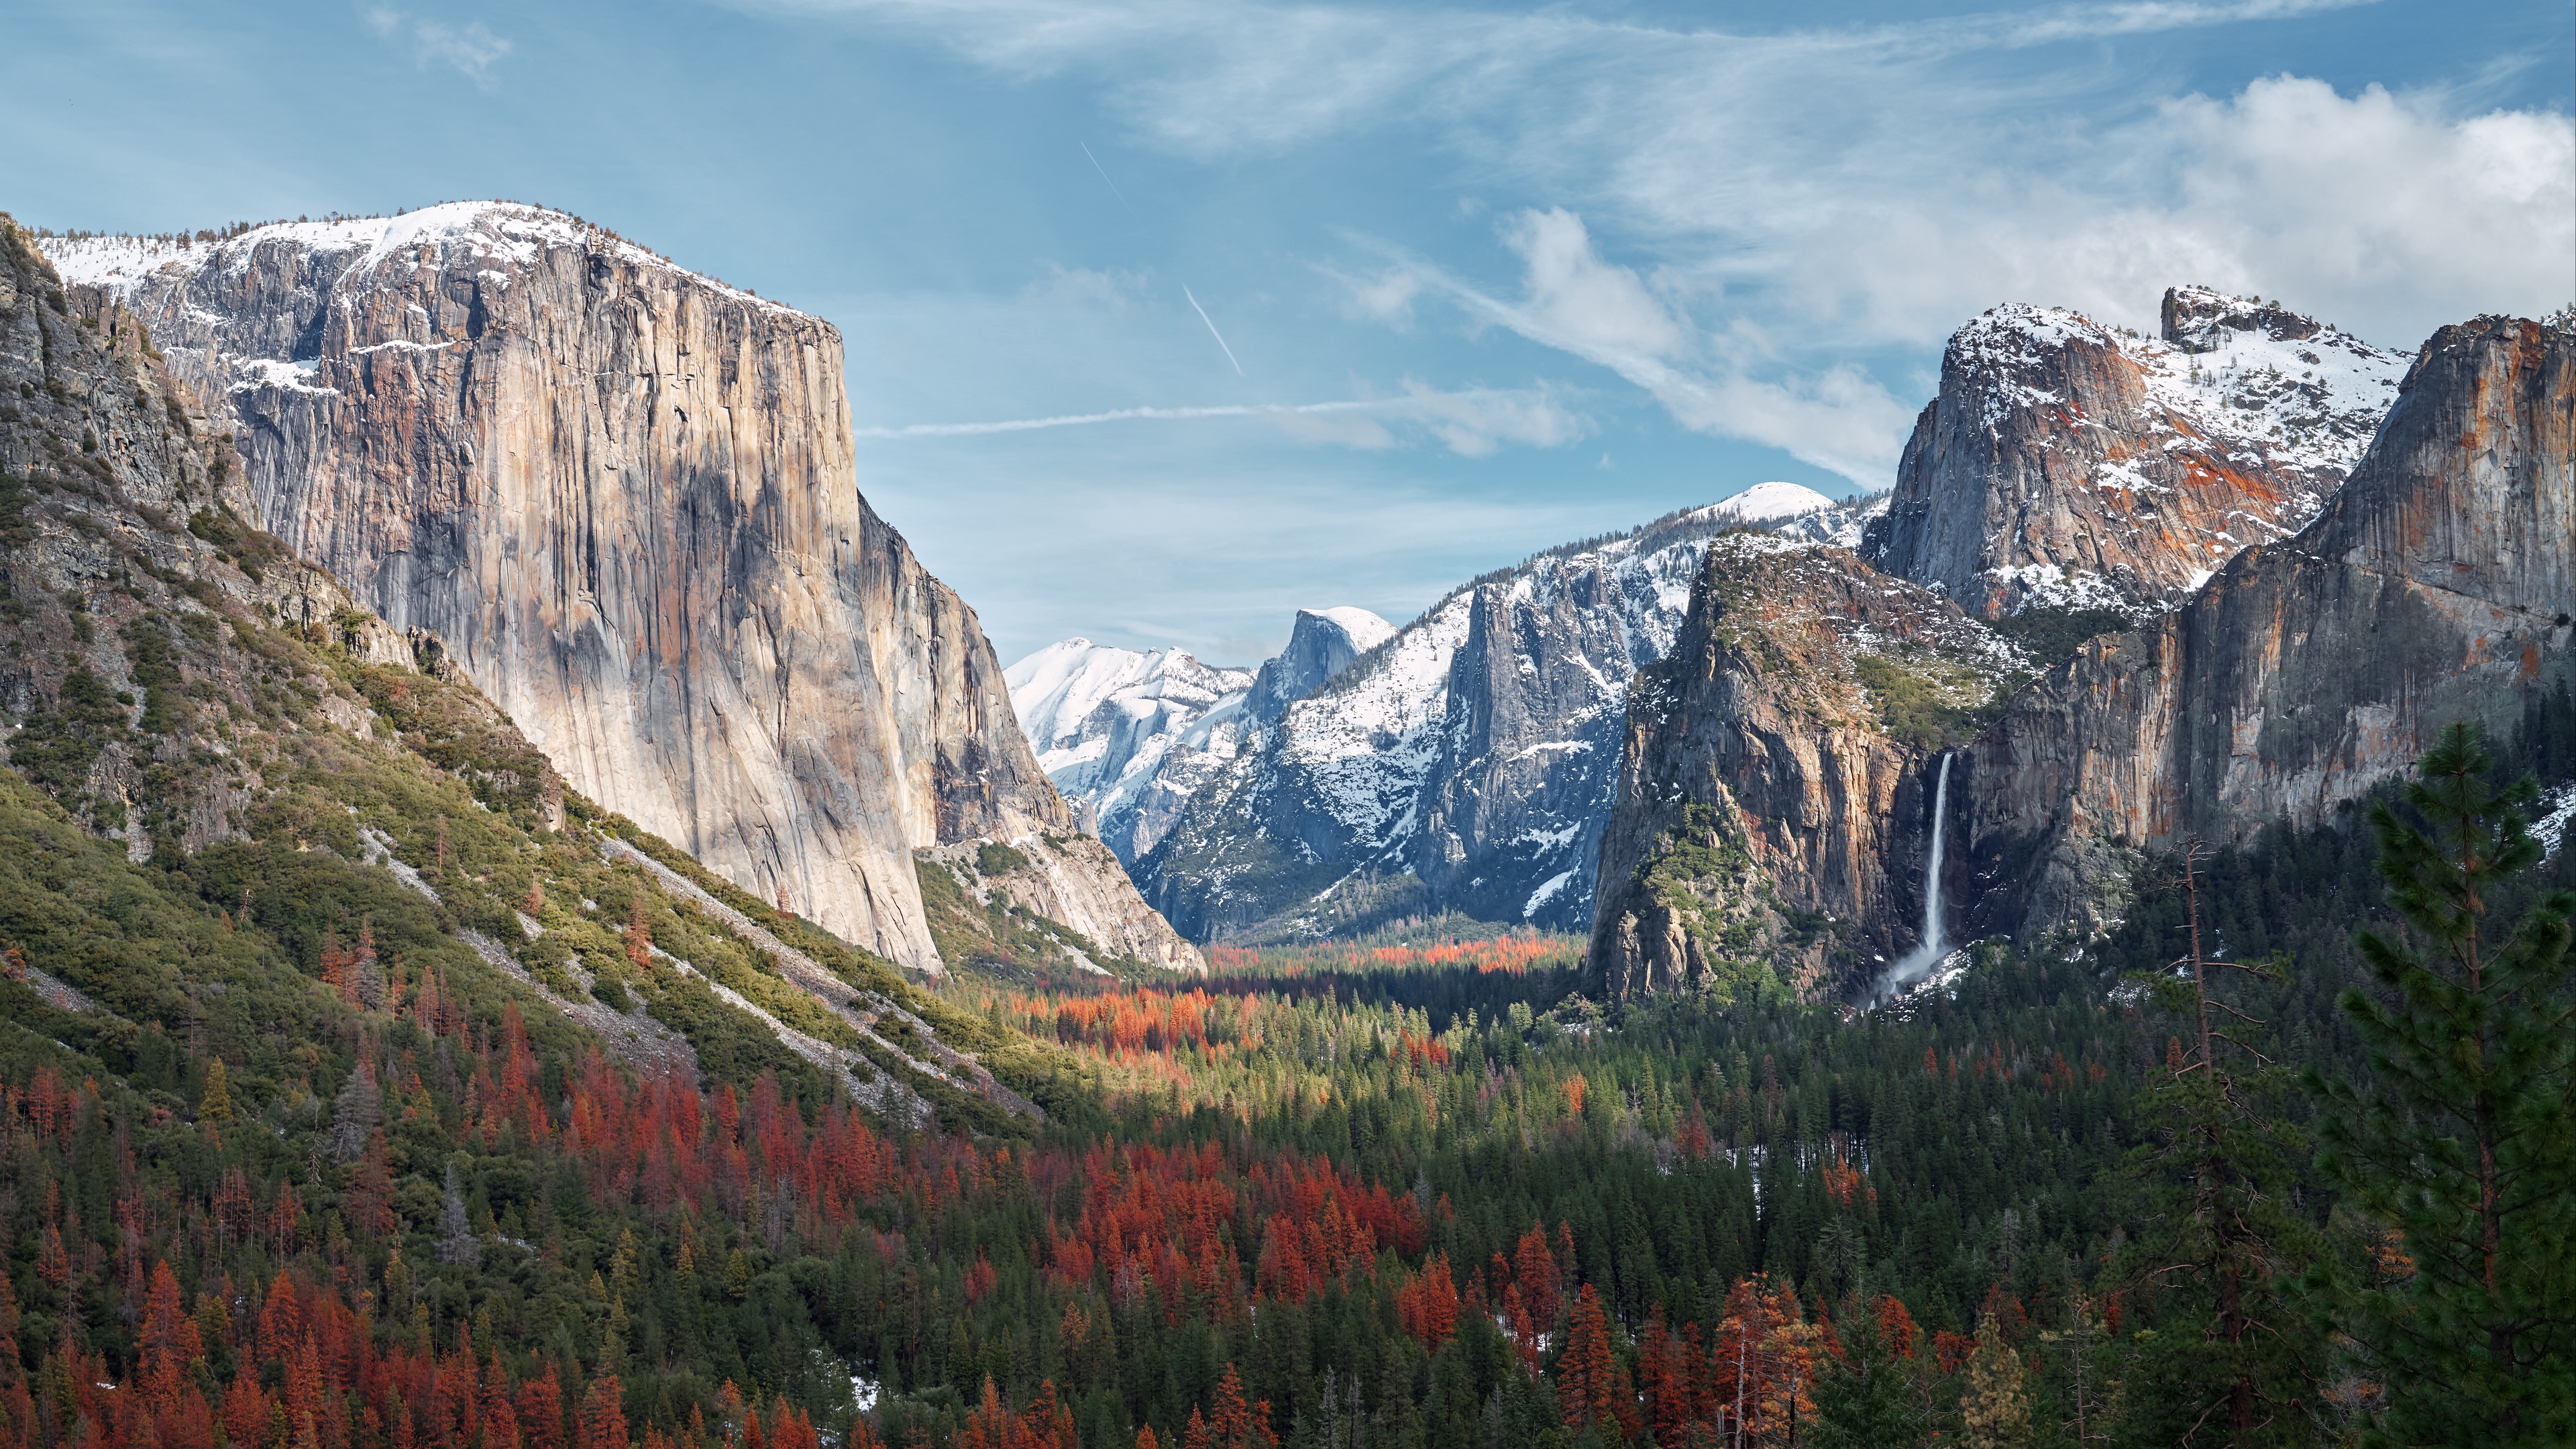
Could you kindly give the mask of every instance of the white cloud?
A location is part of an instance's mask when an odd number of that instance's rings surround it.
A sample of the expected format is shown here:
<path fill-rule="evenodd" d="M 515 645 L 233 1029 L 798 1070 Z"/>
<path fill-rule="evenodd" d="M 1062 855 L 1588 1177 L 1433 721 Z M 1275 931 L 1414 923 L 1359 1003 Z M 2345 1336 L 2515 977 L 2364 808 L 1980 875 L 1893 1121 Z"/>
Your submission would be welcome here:
<path fill-rule="evenodd" d="M 1089 413 L 978 422 L 861 427 L 854 431 L 858 438 L 881 441 L 994 435 L 1133 422 L 1191 422 L 1244 419 L 1263 421 L 1302 441 L 1368 449 L 1394 448 L 1410 435 L 1425 435 L 1463 456 L 1486 457 L 1505 445 L 1561 447 L 1590 434 L 1589 420 L 1565 407 L 1544 389 L 1440 391 L 1409 381 L 1403 396 L 1338 400 L 1294 405 L 1239 404 L 1173 407 L 1144 406 Z"/>
<path fill-rule="evenodd" d="M 1835 364 L 1804 375 L 1754 376 L 1762 348 L 1746 339 L 1699 338 L 1655 297 L 1631 269 L 1604 262 L 1597 254 L 1581 219 L 1561 210 L 1522 213 L 1504 221 L 1504 237 L 1525 260 L 1522 301 L 1501 300 L 1422 260 L 1399 256 L 1394 270 L 1419 290 L 1437 291 L 1475 318 L 1607 368 L 1654 397 L 1677 421 L 1694 430 L 1764 443 L 1874 488 L 1891 476 L 1913 412 L 1856 367 Z"/>
<path fill-rule="evenodd" d="M 493 33 L 480 19 L 458 26 L 409 15 L 390 5 L 375 5 L 361 12 L 365 23 L 377 36 L 392 41 L 408 40 L 417 63 L 424 67 L 433 61 L 450 66 L 484 89 L 492 87 L 491 67 L 512 53 L 512 42 Z"/>
<path fill-rule="evenodd" d="M 1648 358 L 1667 358 L 1686 347 L 1684 330 L 1630 269 L 1605 263 L 1596 255 L 1582 219 L 1559 209 L 1521 212 L 1507 220 L 1502 229 L 1505 242 L 1525 260 L 1527 297 L 1522 309 L 1539 327 L 1566 340 L 1563 346 L 1592 355 L 1617 354 Z"/>
<path fill-rule="evenodd" d="M 2348 0 L 2154 0 L 1747 34 L 1599 19 L 1562 7 L 1522 14 L 1357 4 L 1207 5 L 1174 0 L 738 0 L 761 8 L 845 15 L 906 30 L 1009 77 L 1064 76 L 1094 84 L 1146 145 L 1210 161 L 1279 154 L 1327 140 L 1402 145 L 1447 162 L 1449 177 L 1511 216 L 1500 234 L 1525 274 L 1516 301 L 1406 261 L 1342 288 L 1345 308 L 1403 330 L 1432 291 L 1479 318 L 1613 369 L 1693 428 L 1772 443 L 1866 483 L 1885 482 L 1911 414 L 1849 359 L 1935 345 L 1970 315 L 2010 299 L 2073 305 L 2110 321 L 2152 327 L 2164 287 L 2193 281 L 2280 298 L 2390 346 L 2411 346 L 2440 324 L 2487 311 L 2541 312 L 2567 302 L 2576 236 L 2576 125 L 2564 112 L 2477 111 L 2473 87 L 2402 94 L 2279 75 L 2219 97 L 2175 92 L 2101 43 L 2154 32 L 2277 21 L 2343 8 Z"/>

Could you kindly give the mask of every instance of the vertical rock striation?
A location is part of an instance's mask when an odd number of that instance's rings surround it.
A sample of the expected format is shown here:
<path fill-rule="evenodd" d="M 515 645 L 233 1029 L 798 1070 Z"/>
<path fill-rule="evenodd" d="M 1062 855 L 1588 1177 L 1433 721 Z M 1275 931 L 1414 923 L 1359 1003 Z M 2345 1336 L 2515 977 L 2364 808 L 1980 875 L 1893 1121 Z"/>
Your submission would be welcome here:
<path fill-rule="evenodd" d="M 2070 310 L 2014 304 L 1996 308 L 1958 330 L 1944 354 L 1940 395 L 1924 409 L 1902 457 L 1891 508 L 1868 529 L 1860 553 L 1883 570 L 1940 590 L 1987 620 L 2038 608 L 2120 608 L 2134 617 L 2179 604 L 2243 547 L 2280 540 L 2313 519 L 2340 485 L 2392 400 L 2407 359 L 2280 308 L 2195 287 L 2166 293 L 2161 340 L 2104 327 Z"/>
<path fill-rule="evenodd" d="M 381 220 L 280 224 L 194 247 L 115 238 L 46 243 L 67 278 L 113 294 L 145 319 L 178 374 L 229 405 L 247 472 L 232 494 L 250 520 L 331 570 L 395 627 L 430 631 L 579 789 L 678 844 L 763 898 L 775 897 L 895 961 L 935 968 L 911 852 L 959 840 L 1071 830 L 1071 818 L 1018 732 L 999 667 L 970 609 L 927 571 L 858 493 L 838 332 L 829 324 L 705 278 L 573 217 L 524 206 L 468 202 Z"/>
<path fill-rule="evenodd" d="M 1913 944 L 1921 915 L 1921 857 L 1931 837 L 1930 760 L 1969 728 L 1980 710 L 2022 675 L 2020 653 L 1938 594 L 1873 570 L 1842 548 L 1741 535 L 1711 545 L 1671 653 L 1641 673 L 1629 697 L 1616 801 L 1603 836 L 1589 967 L 1604 990 L 1617 995 L 1687 989 L 1732 996 L 1754 988 L 1810 996 L 1857 985 Z"/>
<path fill-rule="evenodd" d="M 2576 679 L 2576 500 L 2571 500 L 2571 457 L 2576 457 L 2576 333 L 2533 321 L 2486 318 L 2440 330 L 2418 355 L 2375 441 L 2323 514 L 2294 538 L 2237 555 L 2188 605 L 2135 632 L 2098 638 L 2027 690 L 1973 748 L 1968 812 L 1979 895 L 1970 912 L 1975 929 L 2035 935 L 2101 926 L 2121 900 L 2124 846 L 2167 849 L 2193 838 L 2237 842 L 2277 820 L 2308 826 L 2409 766 L 2444 724 L 2469 718 L 2508 739 L 2534 709 Z"/>

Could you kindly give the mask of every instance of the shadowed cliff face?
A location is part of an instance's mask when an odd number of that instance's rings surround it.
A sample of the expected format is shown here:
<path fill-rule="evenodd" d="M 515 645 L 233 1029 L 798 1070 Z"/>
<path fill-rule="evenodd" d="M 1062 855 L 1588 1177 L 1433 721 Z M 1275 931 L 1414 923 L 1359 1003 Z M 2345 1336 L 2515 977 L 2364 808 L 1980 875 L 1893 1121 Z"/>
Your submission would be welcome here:
<path fill-rule="evenodd" d="M 2098 928 L 2123 899 L 2124 845 L 2169 850 L 2192 838 L 2238 842 L 2278 819 L 2309 826 L 2407 767 L 2449 721 L 2474 719 L 2509 740 L 2541 692 L 2565 688 L 2576 673 L 2576 501 L 2571 501 L 2571 455 L 2576 455 L 2576 335 L 2529 321 L 2487 318 L 2441 330 L 2424 348 L 2370 450 L 2321 516 L 2292 540 L 2241 554 L 2189 604 L 2145 630 L 2095 640 L 2016 699 L 2008 715 L 1976 742 L 1967 781 L 1976 888 L 1969 924 L 2033 937 L 2059 927 Z"/>
<path fill-rule="evenodd" d="M 2021 656 L 1942 596 L 1875 571 L 1841 548 L 1742 535 L 1713 543 L 1670 655 L 1641 674 L 1630 696 L 1616 802 L 1603 841 L 1590 964 L 1608 993 L 1700 989 L 1724 996 L 1783 989 L 1808 997 L 1854 985 L 1913 945 L 1921 910 L 1922 855 L 1930 837 L 1929 763 L 2020 670 Z"/>
<path fill-rule="evenodd" d="M 2177 605 L 2240 549 L 2281 539 L 2314 518 L 2356 460 L 2394 396 L 2405 358 L 2281 309 L 2191 287 L 2166 293 L 2162 341 L 2099 326 L 2077 312 L 2016 304 L 1994 309 L 1960 329 L 1945 352 L 1940 395 L 1924 409 L 1902 458 L 1890 510 L 1870 527 L 1860 552 L 1884 570 L 1945 592 L 1972 613 L 1993 620 L 2033 607 L 2122 608 L 2135 616 Z"/>
<path fill-rule="evenodd" d="M 145 319 L 178 373 L 231 405 L 247 473 L 238 490 L 251 519 L 332 570 L 395 627 L 429 630 L 581 790 L 687 849 L 729 877 L 909 966 L 935 967 L 910 852 L 959 840 L 1070 830 L 1070 819 L 1015 726 L 999 667 L 970 609 L 926 571 L 858 493 L 838 334 L 830 325 L 703 278 L 573 218 L 526 207 L 461 203 L 383 221 L 279 225 L 193 249 L 122 240 L 48 243 L 68 278 L 113 291 Z"/>

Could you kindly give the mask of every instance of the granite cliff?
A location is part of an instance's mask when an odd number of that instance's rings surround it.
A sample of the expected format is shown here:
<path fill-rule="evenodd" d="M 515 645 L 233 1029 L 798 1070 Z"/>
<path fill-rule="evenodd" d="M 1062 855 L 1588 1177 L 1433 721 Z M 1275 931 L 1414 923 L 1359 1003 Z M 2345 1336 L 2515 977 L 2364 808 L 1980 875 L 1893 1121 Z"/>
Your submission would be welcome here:
<path fill-rule="evenodd" d="M 606 231 L 540 208 L 472 202 L 372 220 L 277 224 L 194 244 L 110 238 L 45 242 L 66 280 L 141 317 L 177 375 L 222 404 L 245 466 L 225 492 L 244 518 L 330 570 L 396 629 L 432 635 L 580 790 L 685 848 L 725 876 L 907 966 L 937 967 L 912 858 L 916 848 L 1070 831 L 1072 818 L 1016 728 L 999 667 L 970 609 L 927 571 L 858 493 L 838 331 L 827 323 L 695 274 Z M 1187 963 L 1196 955 L 1149 911 L 1069 924 L 1138 957 Z"/>
<path fill-rule="evenodd" d="M 1276 723 L 1290 705 L 1306 697 L 1346 670 L 1357 658 L 1395 635 L 1395 628 L 1374 614 L 1351 606 L 1317 610 L 1299 609 L 1294 619 L 1290 640 L 1281 654 L 1265 662 L 1257 672 L 1245 704 L 1248 715 L 1263 724 Z"/>
<path fill-rule="evenodd" d="M 1589 970 L 1609 994 L 1696 989 L 1726 996 L 1783 992 L 1808 997 L 1857 985 L 1914 943 L 1932 798 L 1929 760 L 1965 736 L 2026 673 L 2021 652 L 1938 593 L 1873 570 L 1845 549 L 1782 537 L 1737 534 L 1709 547 L 1671 652 L 1641 672 L 1629 695 L 1615 801 L 1602 841 Z"/>
<path fill-rule="evenodd" d="M 2243 547 L 2280 540 L 2315 518 L 2359 456 L 2393 397 L 2407 359 L 2276 306 L 2196 288 L 2174 288 L 2164 296 L 2160 339 L 2100 325 L 2071 310 L 2014 304 L 1996 308 L 1959 329 L 1945 350 L 1939 395 L 1924 409 L 1902 456 L 1891 507 L 1869 527 L 1859 552 L 1882 570 L 1942 591 L 1989 621 L 2034 608 L 2120 610 L 2135 618 L 2179 604 Z"/>
<path fill-rule="evenodd" d="M 2571 497 L 2571 459 L 2576 457 L 2576 333 L 2561 325 L 2491 317 L 2441 329 L 2420 351 L 2376 439 L 2321 515 L 2293 538 L 2238 554 L 2185 606 L 2134 632 L 2097 638 L 2031 686 L 1969 750 L 1963 817 L 1972 845 L 1957 874 L 1964 916 L 1977 933 L 2093 929 L 2117 912 L 2131 850 L 2241 841 L 2276 820 L 2310 826 L 2408 767 L 2444 724 L 2469 718 L 2504 742 L 2576 680 L 2576 497 Z"/>

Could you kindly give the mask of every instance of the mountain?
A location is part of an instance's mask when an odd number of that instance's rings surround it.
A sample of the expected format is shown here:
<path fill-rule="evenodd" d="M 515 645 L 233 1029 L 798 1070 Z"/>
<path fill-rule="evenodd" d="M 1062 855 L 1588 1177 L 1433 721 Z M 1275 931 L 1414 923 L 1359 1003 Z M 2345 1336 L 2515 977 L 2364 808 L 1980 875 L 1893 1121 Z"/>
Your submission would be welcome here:
<path fill-rule="evenodd" d="M 2407 768 L 2445 723 L 2475 719 L 2501 744 L 2535 727 L 2564 729 L 2576 655 L 2576 333 L 2562 325 L 2489 317 L 2442 329 L 2422 348 L 2376 438 L 2321 516 L 2291 539 L 2240 553 L 2185 606 L 2133 632 L 2096 639 L 2013 701 L 2010 711 L 1969 748 L 1960 816 L 1971 843 L 1951 880 L 1973 929 L 2035 938 L 2059 929 L 2094 930 L 2119 914 L 2133 850 L 2176 850 L 2189 840 L 2239 844 L 2276 821 L 2311 827 Z"/>
<path fill-rule="evenodd" d="M 1782 481 L 1767 481 L 1755 485 L 1712 506 L 1711 516 L 1719 520 L 1748 525 L 1772 524 L 1837 507 L 1835 500 L 1806 487 Z"/>
<path fill-rule="evenodd" d="M 1254 671 L 1210 667 L 1181 650 L 1130 651 L 1077 638 L 1044 647 L 1004 671 L 1013 707 L 1045 773 L 1081 816 L 1085 827 L 1128 863 L 1153 848 L 1199 780 L 1230 756 L 1246 730 L 1244 702 L 1255 681 Z"/>
<path fill-rule="evenodd" d="M 1262 665 L 1250 689 L 1245 712 L 1264 725 L 1276 722 L 1289 707 L 1340 674 L 1356 659 L 1395 635 L 1396 628 L 1374 614 L 1351 606 L 1297 611 L 1289 643 L 1282 653 Z"/>
<path fill-rule="evenodd" d="M 1882 570 L 1942 591 L 1989 621 L 2031 610 L 2114 609 L 2136 617 L 2179 604 L 2242 548 L 2283 539 L 2315 518 L 2355 463 L 2394 397 L 2408 359 L 2271 304 L 2187 286 L 2166 292 L 2160 339 L 2101 325 L 2071 310 L 2015 304 L 1995 308 L 1958 330 L 1944 352 L 1939 395 L 1923 411 L 1901 458 L 1891 505 L 1868 529 L 1859 553 Z"/>
<path fill-rule="evenodd" d="M 419 1068 L 471 1101 L 454 1063 L 539 1044 L 563 1071 L 603 1052 L 654 1080 L 866 1104 L 893 1117 L 983 1131 L 1037 1118 L 1072 1085 L 1042 1046 L 954 1013 L 891 968 L 709 874 L 660 840 L 573 793 L 506 715 L 457 674 L 433 637 L 390 629 L 329 575 L 227 511 L 240 477 L 231 442 L 136 317 L 96 293 L 65 288 L 26 233 L 0 215 L 0 693 L 10 721 L 0 788 L 0 911 L 10 948 L 0 963 L 0 1019 L 24 1026 L 6 1046 L 13 1082 L 39 1059 L 141 1093 L 169 1073 L 152 1065 L 165 1021 L 194 1054 L 230 1057 L 240 1110 L 316 1125 L 314 1096 L 405 1035 L 439 1063 Z M 344 1152 L 310 1159 L 312 1172 L 350 1164 L 364 1132 Z M 475 1140 L 496 1167 L 525 1147 Z"/>
<path fill-rule="evenodd" d="M 276 224 L 204 239 L 50 238 L 43 244 L 66 282 L 140 315 L 175 375 L 221 405 L 246 469 L 234 492 L 242 519 L 327 568 L 396 629 L 426 631 L 582 792 L 671 840 L 762 899 L 779 899 L 898 963 L 937 969 L 912 853 L 943 845 L 1071 833 L 1073 820 L 1015 725 L 1000 668 L 969 607 L 929 573 L 858 492 L 839 333 L 829 324 L 694 273 L 578 218 L 524 205 L 461 202 L 383 219 Z M 1182 965 L 1197 956 L 1147 910 L 1066 924 L 1126 955 Z M 1131 888 L 1105 876 L 1091 897 L 1124 901 Z"/>
<path fill-rule="evenodd" d="M 1193 791 L 1172 827 L 1134 868 L 1145 897 L 1193 936 L 1318 934 L 1392 916 L 1450 909 L 1485 920 L 1579 929 L 1589 924 L 1600 833 L 1610 814 L 1629 680 L 1670 646 L 1710 539 L 1746 526 L 1719 506 L 1677 513 L 1633 532 L 1568 545 L 1473 581 L 1366 651 L 1251 737 Z M 1337 649 L 1323 614 L 1300 616 L 1298 637 Z M 1294 639 L 1277 672 L 1311 671 Z"/>
<path fill-rule="evenodd" d="M 1938 593 L 1876 571 L 1842 548 L 1781 536 L 1733 535 L 1710 545 L 1671 651 L 1639 673 L 1628 702 L 1615 805 L 1602 841 L 1590 965 L 1606 992 L 1621 996 L 1667 990 L 1814 998 L 1867 979 L 1912 944 L 1918 919 L 1928 756 L 1965 738 L 2029 672 L 2022 652 Z"/>
<path fill-rule="evenodd" d="M 1936 926 L 1968 940 L 2003 933 L 2027 944 L 2115 927 L 2145 852 L 2246 843 L 2277 822 L 2312 828 L 2409 767 L 2450 720 L 2477 720 L 2501 743 L 2576 735 L 2576 497 L 2576 335 L 2557 325 L 2485 317 L 2435 334 L 2409 369 L 2376 434 L 2314 518 L 2289 538 L 2236 552 L 2183 604 L 2052 660 L 2016 654 L 2009 624 L 1988 631 L 1948 607 L 1957 591 L 1915 586 L 1829 549 L 1713 548 L 1672 654 L 1633 690 L 1590 965 L 1614 992 L 1705 986 L 1850 993 Z M 2185 454 L 2165 412 L 2124 414 L 2142 437 L 2099 427 L 2092 449 L 2114 458 Z M 1910 524 L 1922 536 L 1955 536 L 1938 508 L 1980 509 L 1982 495 L 1944 492 Z M 2070 335 L 2064 356 L 2098 362 L 2129 354 Z M 2050 595 L 2005 592 L 1983 602 L 2037 610 Z M 2168 327 L 2196 345 L 2209 335 L 2172 321 Z M 2208 326 L 2241 337 L 2233 311 Z M 1995 313 L 1961 335 L 1993 334 Z M 1889 520 L 1910 506 L 1902 485 Z"/>

